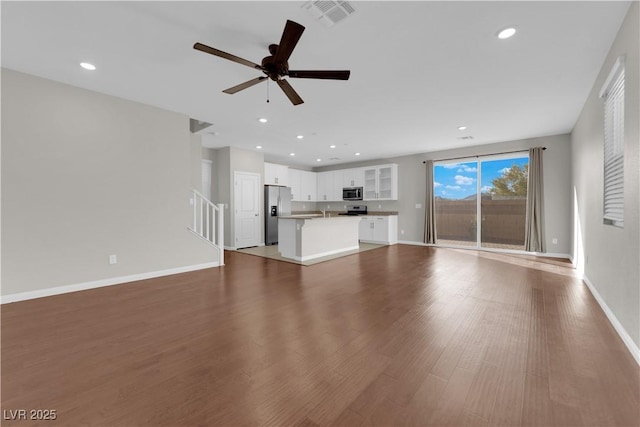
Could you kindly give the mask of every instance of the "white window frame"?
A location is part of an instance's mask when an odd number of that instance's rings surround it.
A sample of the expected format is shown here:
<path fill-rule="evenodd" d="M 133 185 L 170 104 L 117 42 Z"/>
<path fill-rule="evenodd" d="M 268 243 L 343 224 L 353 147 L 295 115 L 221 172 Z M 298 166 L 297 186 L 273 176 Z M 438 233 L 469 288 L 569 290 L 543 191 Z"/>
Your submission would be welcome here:
<path fill-rule="evenodd" d="M 618 57 L 599 94 L 603 101 L 604 122 L 603 155 L 604 160 L 603 181 L 603 223 L 619 227 L 624 227 L 624 129 L 625 55 Z"/>

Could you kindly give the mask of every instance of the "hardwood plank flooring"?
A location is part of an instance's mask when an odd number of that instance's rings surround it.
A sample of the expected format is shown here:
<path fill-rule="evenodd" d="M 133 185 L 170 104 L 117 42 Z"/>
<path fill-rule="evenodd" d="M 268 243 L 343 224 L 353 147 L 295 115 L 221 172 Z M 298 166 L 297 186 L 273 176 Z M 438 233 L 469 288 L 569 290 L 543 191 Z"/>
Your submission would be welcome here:
<path fill-rule="evenodd" d="M 308 426 L 639 426 L 640 370 L 589 292 L 567 263 L 537 258 L 439 248 L 397 245 L 364 252 L 307 267 L 228 251 L 224 267 L 4 305 L 1 309 L 2 426 Z M 55 421 L 10 419 L 20 410 L 56 410 Z"/>

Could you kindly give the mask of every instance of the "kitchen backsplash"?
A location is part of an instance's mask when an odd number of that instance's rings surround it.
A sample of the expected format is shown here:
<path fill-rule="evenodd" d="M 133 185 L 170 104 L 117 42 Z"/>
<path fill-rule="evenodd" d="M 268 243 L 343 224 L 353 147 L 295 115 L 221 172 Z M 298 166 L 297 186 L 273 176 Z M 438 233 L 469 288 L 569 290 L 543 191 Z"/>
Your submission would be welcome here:
<path fill-rule="evenodd" d="M 348 202 L 344 201 L 328 202 L 297 202 L 293 201 L 291 204 L 292 211 L 301 212 L 310 212 L 325 209 L 333 211 L 346 211 L 348 205 L 363 205 L 367 206 L 368 210 L 373 212 L 382 211 L 398 211 L 398 201 L 352 201 Z"/>

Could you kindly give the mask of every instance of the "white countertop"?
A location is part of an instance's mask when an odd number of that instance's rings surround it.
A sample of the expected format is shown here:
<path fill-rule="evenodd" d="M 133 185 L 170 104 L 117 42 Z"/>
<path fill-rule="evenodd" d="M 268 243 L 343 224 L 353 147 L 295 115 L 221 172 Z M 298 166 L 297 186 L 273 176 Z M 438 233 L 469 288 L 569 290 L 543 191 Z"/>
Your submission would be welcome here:
<path fill-rule="evenodd" d="M 317 220 L 319 219 L 324 220 L 333 219 L 358 218 L 354 216 L 343 215 L 337 216 L 339 215 L 330 215 L 324 216 L 321 214 L 297 214 L 295 215 L 286 215 L 280 216 L 277 218 L 282 219 L 304 220 L 308 219 L 313 220 Z"/>

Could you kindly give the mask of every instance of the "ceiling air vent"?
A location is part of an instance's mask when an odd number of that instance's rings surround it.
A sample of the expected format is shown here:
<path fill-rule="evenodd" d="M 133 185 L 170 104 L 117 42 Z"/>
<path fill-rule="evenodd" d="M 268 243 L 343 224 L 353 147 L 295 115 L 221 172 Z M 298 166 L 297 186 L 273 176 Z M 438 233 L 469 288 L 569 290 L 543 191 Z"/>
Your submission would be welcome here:
<path fill-rule="evenodd" d="M 318 1 L 308 1 L 301 7 L 308 10 L 311 15 L 327 27 L 330 27 L 343 20 L 356 11 L 347 1 L 337 0 L 339 1 L 323 0 Z"/>
<path fill-rule="evenodd" d="M 463 140 L 471 140 L 475 138 L 472 136 L 461 136 L 463 137 L 459 137 L 456 139 Z"/>

